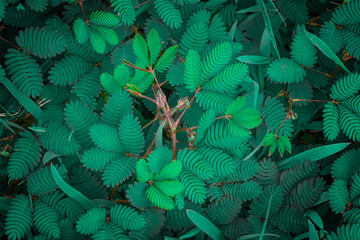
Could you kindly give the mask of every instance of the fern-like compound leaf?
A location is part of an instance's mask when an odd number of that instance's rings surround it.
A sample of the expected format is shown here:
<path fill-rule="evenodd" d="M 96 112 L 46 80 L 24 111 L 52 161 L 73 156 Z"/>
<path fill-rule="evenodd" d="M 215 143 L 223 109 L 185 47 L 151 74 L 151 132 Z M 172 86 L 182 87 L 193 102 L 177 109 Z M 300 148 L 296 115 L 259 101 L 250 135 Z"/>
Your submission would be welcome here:
<path fill-rule="evenodd" d="M 90 23 L 97 25 L 104 26 L 109 28 L 116 27 L 120 22 L 119 18 L 114 14 L 109 12 L 99 11 L 100 10 L 93 12 L 92 12 L 89 19 Z"/>
<path fill-rule="evenodd" d="M 358 160 L 360 157 L 360 151 L 355 150 L 357 149 L 352 149 L 343 154 L 338 158 L 336 159 L 332 165 L 331 172 L 333 178 L 338 179 L 342 179 L 347 181 L 351 179 L 356 172 L 360 169 L 360 164 Z"/>
<path fill-rule="evenodd" d="M 160 181 L 177 179 L 179 176 L 182 170 L 182 163 L 180 160 L 177 160 L 173 161 L 162 168 L 159 174 L 157 174 L 154 176 L 154 180 L 160 182 Z"/>
<path fill-rule="evenodd" d="M 79 218 L 78 222 L 77 220 L 76 230 L 82 234 L 93 234 L 95 233 L 104 226 L 106 219 L 106 209 L 104 208 L 96 207 L 98 208 L 93 208 L 89 210 Z"/>
<path fill-rule="evenodd" d="M 45 134 L 40 136 L 39 139 L 42 145 L 47 149 L 64 155 L 68 155 L 73 154 L 80 149 L 80 145 L 79 144 L 68 127 L 60 123 L 56 122 L 50 122 L 48 126 L 46 128 L 46 132 Z"/>
<path fill-rule="evenodd" d="M 91 138 L 96 145 L 100 148 L 106 151 L 120 152 L 124 152 L 124 148 L 121 143 L 117 130 L 109 125 L 105 124 L 98 123 L 93 125 L 89 128 L 89 133 Z"/>
<path fill-rule="evenodd" d="M 102 115 L 102 122 L 106 124 L 110 125 L 114 127 L 118 127 L 121 119 L 132 111 L 132 102 L 130 96 L 128 92 L 124 90 L 118 90 L 109 98 L 104 108 Z"/>
<path fill-rule="evenodd" d="M 198 176 L 205 180 L 207 180 L 211 179 L 214 175 L 214 171 L 210 164 L 202 158 L 202 156 L 196 151 L 192 151 L 187 148 L 183 150 L 178 152 L 177 159 L 181 161 L 184 167 Z"/>
<path fill-rule="evenodd" d="M 182 18 L 180 11 L 178 10 L 170 0 L 156 0 L 155 3 L 155 7 L 159 15 L 166 25 L 176 29 L 180 27 L 183 21 Z"/>
<path fill-rule="evenodd" d="M 54 84 L 59 86 L 63 86 L 72 84 L 79 80 L 81 76 L 83 76 L 86 72 L 90 70 L 92 65 L 84 60 L 80 57 L 72 55 L 66 57 L 55 63 L 53 67 L 49 70 L 49 80 Z"/>
<path fill-rule="evenodd" d="M 104 171 L 104 170 L 108 163 L 120 157 L 121 156 L 119 153 L 102 150 L 101 148 L 95 147 L 85 151 L 80 160 L 87 169 L 98 171 Z"/>
<path fill-rule="evenodd" d="M 95 51 L 95 52 L 100 54 L 104 54 L 106 49 L 106 42 L 105 38 L 98 33 L 98 32 L 93 29 L 90 29 L 90 43 L 92 47 Z"/>
<path fill-rule="evenodd" d="M 124 24 L 129 25 L 133 24 L 135 20 L 136 15 L 135 13 L 135 9 L 132 1 L 130 0 L 111 0 L 110 2 L 112 7 L 114 8 L 114 11 L 119 17 Z"/>
<path fill-rule="evenodd" d="M 204 137 L 207 130 L 215 121 L 216 115 L 214 110 L 212 109 L 210 109 L 204 113 L 201 117 L 198 125 L 197 132 L 197 136 L 195 142 L 195 143 L 199 143 Z"/>
<path fill-rule="evenodd" d="M 47 237 L 56 239 L 60 238 L 60 232 L 61 234 L 59 223 L 59 217 L 57 212 L 54 208 L 47 206 L 47 205 L 40 202 L 36 202 L 34 205 L 34 209 L 33 218 L 35 228 L 42 234 Z"/>
<path fill-rule="evenodd" d="M 153 178 L 153 174 L 150 173 L 149 167 L 146 161 L 147 160 L 141 159 L 137 161 L 136 167 L 136 171 L 137 179 L 140 183 L 144 183 L 152 180 Z"/>
<path fill-rule="evenodd" d="M 126 114 L 120 122 L 119 131 L 119 135 L 122 145 L 127 153 L 131 153 L 135 155 L 138 155 L 143 152 L 143 149 L 145 145 L 145 141 L 140 124 L 135 116 L 131 114 Z"/>
<path fill-rule="evenodd" d="M 340 7 L 335 10 L 332 16 L 332 21 L 336 24 L 346 25 L 349 24 L 355 24 L 360 23 L 360 18 L 358 14 L 360 12 L 360 8 L 359 3 L 357 0 L 353 1 L 350 1 L 345 4 L 341 4 Z"/>
<path fill-rule="evenodd" d="M 232 55 L 232 45 L 228 42 L 223 42 L 214 47 L 211 52 L 207 55 L 204 61 L 203 69 L 202 74 L 202 78 L 205 79 L 211 78 L 221 71 L 222 69 L 228 65 L 231 59 Z"/>
<path fill-rule="evenodd" d="M 67 38 L 63 35 L 57 32 L 53 31 L 48 31 L 44 29 L 31 27 L 19 32 L 19 36 L 16 39 L 17 44 L 25 51 L 30 54 L 32 54 L 38 57 L 43 58 L 53 57 L 63 52 L 68 44 Z"/>
<path fill-rule="evenodd" d="M 155 64 L 156 61 L 159 56 L 160 52 L 161 52 L 162 46 L 159 34 L 155 29 L 154 27 L 149 33 L 147 38 L 147 42 L 150 54 L 150 63 L 151 65 Z"/>
<path fill-rule="evenodd" d="M 40 143 L 38 141 L 30 131 L 20 132 L 20 138 L 16 143 L 13 150 L 14 150 L 13 154 L 10 157 L 7 168 L 7 173 L 10 180 L 16 180 L 25 177 L 29 172 L 34 170 L 35 167 L 39 165 L 41 151 L 40 147 Z"/>
<path fill-rule="evenodd" d="M 40 66 L 32 57 L 24 53 L 14 49 L 8 49 L 8 52 L 5 56 L 6 60 L 5 63 L 7 66 L 7 74 L 11 75 L 11 79 L 14 83 L 18 89 L 22 90 L 27 96 L 35 98 L 35 97 L 39 96 L 42 91 L 43 85 L 43 77 Z"/>
<path fill-rule="evenodd" d="M 180 175 L 180 180 L 182 184 L 183 182 L 184 188 L 184 195 L 192 202 L 198 204 L 203 204 L 207 198 L 207 193 L 205 185 L 205 182 L 200 178 L 194 174 L 189 171 L 185 170 L 183 170 L 183 171 Z"/>
<path fill-rule="evenodd" d="M 166 195 L 163 193 L 157 188 L 153 186 L 151 186 L 147 189 L 146 194 L 147 198 L 156 206 L 162 209 L 171 210 L 173 210 L 175 206 L 175 203 L 172 197 Z"/>
<path fill-rule="evenodd" d="M 299 30 L 294 39 L 291 48 L 291 55 L 292 57 L 298 64 L 303 65 L 309 67 L 313 67 L 316 62 L 317 62 L 316 49 L 303 30 Z"/>
<path fill-rule="evenodd" d="M 143 65 L 147 66 L 146 67 L 150 65 L 149 54 L 149 52 L 147 44 L 145 40 L 141 35 L 137 34 L 134 39 L 133 45 L 133 49 L 135 54 L 137 57 L 137 61 L 139 61 L 139 64 Z"/>
<path fill-rule="evenodd" d="M 302 81 L 306 75 L 306 71 L 298 64 L 293 60 L 289 58 L 281 58 L 272 62 L 269 66 L 267 70 L 267 74 L 269 75 L 269 78 L 275 82 L 280 83 L 296 83 Z"/>
<path fill-rule="evenodd" d="M 338 179 L 333 182 L 333 183 L 328 191 L 329 201 L 330 205 L 332 209 L 335 213 L 344 213 L 349 200 L 349 193 L 347 188 L 347 184 L 346 180 Z"/>
<path fill-rule="evenodd" d="M 82 18 L 78 18 L 74 23 L 73 25 L 73 29 L 76 40 L 81 44 L 83 44 L 88 41 L 89 36 L 90 32 L 90 28 L 89 27 Z"/>
<path fill-rule="evenodd" d="M 6 217 L 6 221 L 4 230 L 6 235 L 8 235 L 8 239 L 14 240 L 23 238 L 31 229 L 33 225 L 32 213 L 31 211 L 29 198 L 26 196 L 21 194 L 16 196 L 11 203 Z"/>
<path fill-rule="evenodd" d="M 200 54 L 195 50 L 191 49 L 188 53 L 186 57 L 185 62 L 184 79 L 185 87 L 189 90 L 193 92 L 194 92 L 201 83 L 201 71 L 198 70 L 202 68 L 202 66 Z"/>
<path fill-rule="evenodd" d="M 324 120 L 323 122 L 323 126 L 325 137 L 326 137 L 331 141 L 336 139 L 340 132 L 339 117 L 339 111 L 337 105 L 336 105 L 332 103 L 328 103 L 324 105 L 323 116 Z"/>
<path fill-rule="evenodd" d="M 350 97 L 359 92 L 360 88 L 360 76 L 358 73 L 354 73 L 343 77 L 341 78 L 332 85 L 330 97 L 337 100 L 343 100 Z"/>
<path fill-rule="evenodd" d="M 239 85 L 244 79 L 247 75 L 248 71 L 248 66 L 242 63 L 237 63 L 228 66 L 224 70 L 219 73 L 213 78 L 212 79 L 205 83 L 203 89 L 208 91 L 219 92 L 227 92 L 233 90 L 234 88 L 239 86 Z"/>
<path fill-rule="evenodd" d="M 171 163 L 172 158 L 172 154 L 171 150 L 166 147 L 161 147 L 156 149 L 148 156 L 147 160 L 149 165 L 150 172 L 153 173 L 159 174 L 163 168 L 167 165 Z"/>
<path fill-rule="evenodd" d="M 173 62 L 177 54 L 178 48 L 178 44 L 167 49 L 159 59 L 156 64 L 155 67 L 157 71 L 162 72 L 163 72 L 168 69 Z"/>
<path fill-rule="evenodd" d="M 104 181 L 104 185 L 108 187 L 114 187 L 117 185 L 122 183 L 132 175 L 135 171 L 135 167 L 137 162 L 135 158 L 130 158 L 125 156 L 117 159 L 113 160 L 108 164 L 104 170 L 104 173 L 102 179 Z"/>
<path fill-rule="evenodd" d="M 112 222 L 126 230 L 139 230 L 144 227 L 145 227 L 145 219 L 143 215 L 141 215 L 132 208 L 127 206 L 121 205 L 116 205 L 110 209 L 110 214 L 112 221 Z"/>

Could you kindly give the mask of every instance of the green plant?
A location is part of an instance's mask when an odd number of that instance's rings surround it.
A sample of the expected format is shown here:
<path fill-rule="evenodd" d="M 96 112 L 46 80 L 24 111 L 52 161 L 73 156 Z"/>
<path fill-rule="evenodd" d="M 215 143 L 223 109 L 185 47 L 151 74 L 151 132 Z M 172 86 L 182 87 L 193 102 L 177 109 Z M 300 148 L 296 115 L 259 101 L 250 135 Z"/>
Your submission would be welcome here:
<path fill-rule="evenodd" d="M 59 0 L 2 0 L 0 4 L 0 57 L 0 121 L 0 237 L 10 239 L 208 239 L 359 239 L 360 193 L 360 171 L 358 143 L 360 139 L 360 125 L 359 28 L 360 0 L 345 1 L 301 0 L 288 1 L 184 0 L 111 1 Z"/>

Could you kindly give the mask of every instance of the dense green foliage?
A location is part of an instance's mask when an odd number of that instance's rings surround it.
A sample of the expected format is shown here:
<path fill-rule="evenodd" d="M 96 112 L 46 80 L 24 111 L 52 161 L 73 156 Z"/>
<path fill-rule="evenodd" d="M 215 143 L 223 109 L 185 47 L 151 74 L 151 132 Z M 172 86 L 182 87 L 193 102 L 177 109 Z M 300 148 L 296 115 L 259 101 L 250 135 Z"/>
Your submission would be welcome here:
<path fill-rule="evenodd" d="M 343 1 L 311 0 L 109 0 L 0 0 L 0 180 L 0 238 L 13 240 L 22 239 L 211 239 L 360 239 L 360 96 L 360 0 Z"/>

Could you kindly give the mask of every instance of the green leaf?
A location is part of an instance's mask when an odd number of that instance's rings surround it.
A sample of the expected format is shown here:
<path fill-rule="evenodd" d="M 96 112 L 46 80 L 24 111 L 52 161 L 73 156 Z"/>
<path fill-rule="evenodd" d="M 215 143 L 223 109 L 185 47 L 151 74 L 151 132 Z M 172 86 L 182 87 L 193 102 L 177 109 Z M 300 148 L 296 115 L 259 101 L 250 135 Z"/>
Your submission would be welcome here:
<path fill-rule="evenodd" d="M 332 155 L 342 150 L 352 143 L 338 143 L 336 144 L 327 145 L 311 149 L 281 161 L 277 164 L 279 170 L 282 171 L 290 168 L 296 165 L 301 164 L 302 164 L 307 161 L 310 160 L 314 162 L 320 160 L 324 158 Z"/>
<path fill-rule="evenodd" d="M 225 239 L 220 230 L 210 221 L 207 218 L 195 211 L 190 209 L 186 209 L 186 211 L 187 215 L 190 219 L 200 230 L 204 232 L 212 238 L 212 239 L 217 240 L 221 240 Z"/>
<path fill-rule="evenodd" d="M 272 194 L 270 197 L 267 210 L 265 220 L 260 236 L 259 240 L 263 240 L 265 234 L 266 226 L 268 221 L 270 210 L 272 200 L 273 196 Z"/>
<path fill-rule="evenodd" d="M 57 170 L 54 165 L 51 165 L 51 169 L 53 177 L 55 181 L 55 182 L 60 189 L 71 198 L 77 201 L 80 205 L 86 209 L 89 209 L 95 207 L 94 203 L 89 199 L 81 193 L 72 187 L 64 181 Z"/>
<path fill-rule="evenodd" d="M 32 114 L 38 121 L 42 121 L 42 110 L 29 98 L 19 90 L 15 87 L 15 86 L 10 80 L 6 78 L 5 78 L 0 79 L 0 80 L 10 92 L 19 102 L 20 104 L 24 106 L 24 108 Z"/>
<path fill-rule="evenodd" d="M 156 132 L 155 141 L 155 147 L 156 149 L 162 147 L 163 145 L 163 135 L 164 121 L 162 121 Z"/>
<path fill-rule="evenodd" d="M 320 239 L 314 225 L 313 224 L 310 220 L 308 220 L 309 230 L 309 239 L 312 240 L 320 240 Z"/>
<path fill-rule="evenodd" d="M 260 236 L 262 234 L 249 234 L 247 235 L 242 236 L 238 238 L 236 239 L 238 240 L 244 240 L 256 238 Z M 265 233 L 264 236 L 275 237 L 279 238 L 280 240 L 280 236 L 275 234 L 273 234 Z"/>
<path fill-rule="evenodd" d="M 145 159 L 141 159 L 137 161 L 136 168 L 137 180 L 142 183 L 148 182 L 148 181 L 152 180 L 153 176 L 154 175 L 150 173 L 148 164 L 147 163 Z"/>
<path fill-rule="evenodd" d="M 179 47 L 178 44 L 167 49 L 157 62 L 155 66 L 155 67 L 157 71 L 162 72 L 166 71 L 173 62 L 177 54 L 177 52 Z"/>
<path fill-rule="evenodd" d="M 89 27 L 82 18 L 78 18 L 74 23 L 73 25 L 73 29 L 76 40 L 81 44 L 86 43 L 89 37 L 90 31 Z"/>
<path fill-rule="evenodd" d="M 306 71 L 298 64 L 292 59 L 290 58 L 281 58 L 272 62 L 269 66 L 267 70 L 267 73 L 272 80 L 277 83 L 296 83 L 304 80 L 304 78 L 306 75 Z"/>
<path fill-rule="evenodd" d="M 271 62 L 272 60 L 271 58 L 257 55 L 244 55 L 239 57 L 238 56 L 237 60 L 250 64 L 267 64 Z"/>
<path fill-rule="evenodd" d="M 105 38 L 100 35 L 100 34 L 95 31 L 91 29 L 90 30 L 90 43 L 91 45 L 95 51 L 96 52 L 100 54 L 104 54 L 106 49 L 106 42 Z"/>
<path fill-rule="evenodd" d="M 257 3 L 260 7 L 262 13 L 266 28 L 267 28 L 269 35 L 269 37 L 277 56 L 277 58 L 280 58 L 280 55 L 279 50 L 278 50 L 276 41 L 275 36 L 273 31 L 271 22 L 268 14 L 263 0 L 256 0 Z"/>
<path fill-rule="evenodd" d="M 343 63 L 337 56 L 324 41 L 315 35 L 306 31 L 305 31 L 310 41 L 325 55 L 329 58 L 333 60 L 336 64 L 340 65 L 348 74 L 352 74 L 351 73 L 346 67 Z"/>
<path fill-rule="evenodd" d="M 57 157 L 61 156 L 61 155 L 54 152 L 48 151 L 44 154 L 42 161 L 43 165 L 44 165 L 52 159 Z"/>
<path fill-rule="evenodd" d="M 139 61 L 141 65 L 145 65 L 146 67 L 150 65 L 148 49 L 148 47 L 145 40 L 141 35 L 137 34 L 134 39 L 133 45 L 133 49 L 135 54 L 137 57 L 137 61 Z"/>
<path fill-rule="evenodd" d="M 202 64 L 200 55 L 196 50 L 190 49 L 187 55 L 185 60 L 184 81 L 186 89 L 191 90 L 189 91 L 194 92 L 199 85 L 201 84 L 201 80 L 200 75 L 201 77 L 201 72 Z"/>
<path fill-rule="evenodd" d="M 151 65 L 155 64 L 156 61 L 161 51 L 162 47 L 160 40 L 160 38 L 158 32 L 154 29 L 152 29 L 149 34 L 147 38 L 147 42 L 150 54 L 150 63 Z"/>
<path fill-rule="evenodd" d="M 312 222 L 313 222 L 321 229 L 325 228 L 324 227 L 323 221 L 319 215 L 318 213 L 313 210 L 310 209 L 306 211 L 306 216 L 308 216 Z"/>

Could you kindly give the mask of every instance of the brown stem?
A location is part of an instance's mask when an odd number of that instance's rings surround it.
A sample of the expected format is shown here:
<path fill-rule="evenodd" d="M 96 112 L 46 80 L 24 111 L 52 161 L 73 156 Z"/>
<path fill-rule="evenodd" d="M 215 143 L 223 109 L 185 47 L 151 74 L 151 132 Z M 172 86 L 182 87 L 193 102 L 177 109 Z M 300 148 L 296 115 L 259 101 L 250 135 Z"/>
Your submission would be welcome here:
<path fill-rule="evenodd" d="M 308 102 L 331 102 L 335 104 L 340 104 L 334 100 L 316 100 L 300 99 L 293 99 L 290 101 L 295 102 L 303 101 Z"/>
<path fill-rule="evenodd" d="M 156 133 L 154 133 L 154 137 L 151 144 L 150 145 L 146 152 L 142 158 L 146 158 L 152 151 L 154 147 L 156 138 Z"/>
<path fill-rule="evenodd" d="M 119 200 L 112 200 L 113 202 L 118 203 L 129 203 L 129 200 L 121 199 L 117 199 Z"/>
<path fill-rule="evenodd" d="M 165 81 L 159 84 L 160 86 L 164 85 L 167 81 L 166 79 Z"/>
<path fill-rule="evenodd" d="M 109 200 L 111 200 L 117 190 L 120 185 L 117 185 L 113 190 L 109 198 Z"/>
<path fill-rule="evenodd" d="M 138 29 L 131 24 L 132 25 L 130 25 L 135 34 L 139 34 Z"/>
<path fill-rule="evenodd" d="M 179 132 L 193 130 L 198 128 L 198 126 L 194 126 L 194 127 L 187 128 L 183 128 L 175 131 L 176 133 Z"/>
<path fill-rule="evenodd" d="M 79 3 L 80 6 L 84 17 L 86 23 L 88 24 L 88 23 L 84 10 L 82 0 L 80 0 Z"/>
<path fill-rule="evenodd" d="M 158 81 L 154 72 L 155 71 L 150 65 L 149 70 L 149 71 L 153 76 L 155 81 L 159 89 L 159 90 L 163 96 L 165 96 L 164 92 L 163 92 L 161 87 Z M 166 100 L 165 102 L 166 108 L 169 109 L 169 106 Z"/>
<path fill-rule="evenodd" d="M 193 130 L 198 128 L 198 126 L 192 126 L 194 127 L 187 128 L 183 128 L 175 131 L 176 133 L 179 132 Z M 214 120 L 217 120 L 225 118 L 227 119 L 232 118 L 232 115 L 223 115 L 225 116 L 218 117 Z"/>
<path fill-rule="evenodd" d="M 2 40 L 7 43 L 15 47 L 15 49 L 16 47 L 19 52 L 21 50 L 21 48 L 11 42 L 7 40 L 2 37 L 0 37 L 0 40 Z"/>
<path fill-rule="evenodd" d="M 330 78 L 331 78 L 331 75 L 327 73 L 322 72 L 308 67 L 304 65 L 301 65 L 301 67 L 305 68 L 310 70 L 324 75 Z"/>
<path fill-rule="evenodd" d="M 196 95 L 200 90 L 200 87 L 198 87 L 195 91 L 195 92 L 189 103 L 188 103 L 186 107 L 179 117 L 176 121 L 175 126 L 175 130 L 176 128 L 180 122 L 181 119 L 189 107 L 193 101 Z"/>
<path fill-rule="evenodd" d="M 278 133 L 281 127 L 289 117 L 289 114 L 288 114 L 281 124 L 279 126 L 276 132 L 275 136 L 278 137 Z"/>
<path fill-rule="evenodd" d="M 148 0 L 134 7 L 137 8 L 138 8 L 142 6 L 151 1 L 153 0 Z"/>
<path fill-rule="evenodd" d="M 150 101 L 151 101 L 157 105 L 157 102 L 153 99 L 144 95 L 141 94 L 141 93 L 128 89 L 126 89 L 128 92 L 138 97 L 146 99 Z"/>
<path fill-rule="evenodd" d="M 135 65 L 129 62 L 124 59 L 121 59 L 121 62 L 124 63 L 124 64 L 136 69 L 138 69 L 138 70 L 146 72 L 150 72 L 151 71 L 138 67 Z"/>
<path fill-rule="evenodd" d="M 218 117 L 214 120 L 216 120 L 224 118 L 228 119 L 233 117 L 231 116 L 233 115 L 223 115 L 225 116 Z"/>
<path fill-rule="evenodd" d="M 158 118 L 156 115 L 155 118 L 143 127 L 141 128 L 144 129 L 149 126 L 157 120 Z"/>

